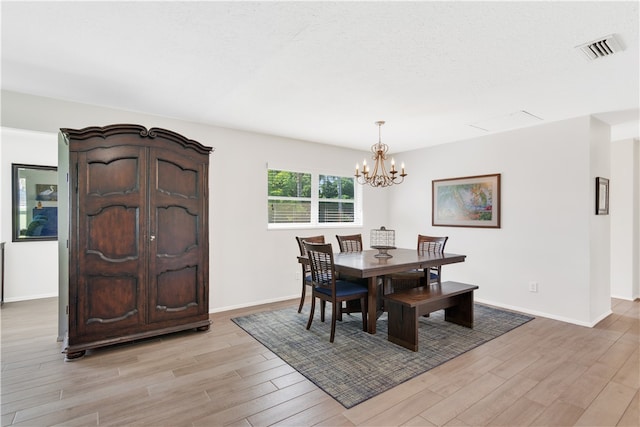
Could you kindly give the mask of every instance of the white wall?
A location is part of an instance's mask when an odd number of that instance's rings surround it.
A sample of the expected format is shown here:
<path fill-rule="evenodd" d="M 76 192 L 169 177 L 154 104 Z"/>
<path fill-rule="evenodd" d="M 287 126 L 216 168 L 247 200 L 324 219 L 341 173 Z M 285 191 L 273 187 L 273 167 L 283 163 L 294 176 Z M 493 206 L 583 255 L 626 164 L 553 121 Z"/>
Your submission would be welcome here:
<path fill-rule="evenodd" d="M 5 302 L 29 299 L 58 296 L 58 276 L 57 241 L 32 241 L 12 242 L 12 194 L 11 190 L 12 174 L 12 163 L 17 163 L 50 166 L 57 166 L 57 135 L 53 133 L 36 132 L 5 128 L 1 131 L 0 158 L 0 179 L 2 184 L 0 217 L 1 221 L 0 232 L 0 240 L 5 242 Z"/>
<path fill-rule="evenodd" d="M 370 229 L 383 225 L 396 229 L 397 246 L 414 247 L 417 233 L 451 236 L 446 251 L 467 254 L 467 262 L 444 267 L 444 278 L 478 284 L 480 288 L 477 294 L 478 300 L 588 326 L 607 313 L 609 278 L 602 279 L 601 272 L 606 270 L 597 248 L 592 247 L 591 238 L 600 242 L 608 233 L 597 229 L 607 221 L 615 224 L 614 184 L 612 179 L 612 215 L 594 218 L 595 176 L 609 176 L 606 163 L 596 159 L 603 147 L 607 126 L 585 117 L 403 153 L 395 153 L 396 160 L 407 162 L 409 176 L 402 185 L 386 189 L 364 188 L 365 222 L 363 228 L 345 229 L 267 230 L 265 221 L 266 163 L 299 165 L 351 175 L 354 165 L 366 152 L 208 126 L 170 119 L 8 92 L 2 92 L 2 125 L 54 134 L 61 127 L 79 128 L 117 123 L 130 123 L 167 128 L 216 148 L 211 158 L 210 184 L 211 204 L 211 267 L 210 310 L 216 311 L 299 296 L 296 235 L 324 234 L 333 243 L 337 233 L 362 232 L 367 246 Z M 502 229 L 486 229 L 431 227 L 431 180 L 489 173 L 502 173 Z M 5 151 L 3 147 L 1 180 L 10 182 Z M 1 217 L 4 225 L 10 217 L 3 194 Z M 539 282 L 539 292 L 531 293 L 527 289 L 530 281 Z M 51 160 L 41 164 L 56 164 L 54 137 Z M 19 269 L 14 257 L 8 268 Z"/>
<path fill-rule="evenodd" d="M 3 211 L 4 201 L 3 196 L 6 190 L 5 191 L 3 176 L 4 167 L 3 158 L 2 140 L 2 136 L 0 133 L 0 243 L 5 241 L 3 230 L 4 220 Z"/>
<path fill-rule="evenodd" d="M 616 220 L 611 221 L 611 292 L 614 297 L 632 300 L 640 297 L 640 151 L 640 140 L 630 138 L 612 142 L 611 151 L 610 214 Z"/>
<path fill-rule="evenodd" d="M 610 304 L 611 287 L 610 282 L 611 277 L 610 256 L 611 235 L 610 231 L 611 215 L 595 215 L 596 197 L 595 185 L 596 177 L 610 178 L 611 174 L 610 135 L 610 126 L 592 117 L 590 124 L 589 142 L 590 176 L 591 188 L 589 206 L 592 210 L 589 216 L 589 242 L 590 246 L 589 259 L 589 281 L 590 299 L 589 318 L 592 323 L 599 321 L 611 313 Z"/>
<path fill-rule="evenodd" d="M 434 235 L 448 235 L 447 252 L 467 254 L 466 263 L 443 267 L 443 279 L 478 284 L 477 299 L 492 303 L 579 324 L 590 325 L 605 313 L 592 313 L 590 269 L 591 221 L 594 214 L 593 202 L 595 187 L 591 174 L 591 120 L 587 117 L 564 121 L 398 154 L 396 158 L 410 157 L 412 168 L 406 182 L 391 193 L 389 226 L 402 230 L 398 237 L 398 245 L 412 247 L 418 233 Z M 431 227 L 431 180 L 493 173 L 501 173 L 502 227 L 498 229 Z M 538 282 L 538 293 L 530 293 L 527 286 L 533 281 Z"/>
<path fill-rule="evenodd" d="M 3 91 L 2 96 L 2 126 L 46 132 L 51 140 L 51 151 L 42 152 L 42 158 L 35 159 L 31 156 L 36 152 L 25 146 L 21 153 L 29 160 L 9 158 L 3 149 L 2 175 L 6 179 L 11 162 L 38 163 L 55 166 L 57 161 L 57 133 L 60 128 L 79 128 L 120 123 L 132 123 L 144 126 L 166 128 L 215 148 L 211 156 L 210 177 L 210 312 L 300 296 L 299 266 L 296 261 L 298 250 L 295 235 L 324 234 L 329 242 L 336 244 L 335 234 L 362 233 L 367 244 L 370 229 L 386 223 L 388 213 L 385 192 L 368 189 L 364 190 L 364 208 L 366 213 L 363 228 L 286 230 L 267 230 L 266 217 L 266 163 L 293 164 L 348 175 L 352 174 L 355 163 L 363 157 L 364 152 L 300 141 L 185 122 L 178 120 L 104 108 Z M 10 248 L 11 255 L 7 262 L 7 272 L 13 278 L 7 286 L 14 298 L 26 298 L 24 279 L 20 276 L 23 266 L 18 260 L 27 258 L 16 253 L 14 247 L 35 248 L 36 243 L 17 243 Z M 3 193 L 3 219 L 10 218 L 10 196 Z M 51 255 L 46 257 L 56 263 L 56 241 L 37 245 L 51 245 Z M 57 273 L 46 277 L 57 286 Z"/>

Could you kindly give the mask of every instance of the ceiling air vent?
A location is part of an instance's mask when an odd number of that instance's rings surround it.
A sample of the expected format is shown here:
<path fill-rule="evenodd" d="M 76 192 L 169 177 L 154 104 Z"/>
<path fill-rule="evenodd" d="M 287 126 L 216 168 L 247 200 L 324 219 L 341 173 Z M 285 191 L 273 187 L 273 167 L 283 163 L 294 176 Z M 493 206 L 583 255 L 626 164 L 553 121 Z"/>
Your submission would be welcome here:
<path fill-rule="evenodd" d="M 581 50 L 589 60 L 591 60 L 612 55 L 615 53 L 623 50 L 620 43 L 613 34 L 602 38 L 576 47 L 576 48 Z"/>

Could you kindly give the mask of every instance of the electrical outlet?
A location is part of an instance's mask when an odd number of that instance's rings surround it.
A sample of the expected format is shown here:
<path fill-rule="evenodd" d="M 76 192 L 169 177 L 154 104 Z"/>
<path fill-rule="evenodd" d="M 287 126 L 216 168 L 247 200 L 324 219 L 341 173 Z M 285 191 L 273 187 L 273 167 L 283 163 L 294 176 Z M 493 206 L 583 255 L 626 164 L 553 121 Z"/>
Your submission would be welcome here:
<path fill-rule="evenodd" d="M 295 278 L 298 282 L 299 281 L 301 280 L 301 272 L 298 268 L 298 270 L 296 270 L 295 274 Z"/>
<path fill-rule="evenodd" d="M 538 291 L 538 283 L 534 281 L 530 282 L 529 283 L 529 292 L 537 293 Z"/>

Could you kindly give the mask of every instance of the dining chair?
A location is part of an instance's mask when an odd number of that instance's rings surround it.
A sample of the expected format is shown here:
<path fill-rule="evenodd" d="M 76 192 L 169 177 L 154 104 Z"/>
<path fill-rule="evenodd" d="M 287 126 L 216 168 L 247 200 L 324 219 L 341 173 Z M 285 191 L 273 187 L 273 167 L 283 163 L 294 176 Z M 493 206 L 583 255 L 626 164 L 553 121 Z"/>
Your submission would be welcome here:
<path fill-rule="evenodd" d="M 433 283 L 441 284 L 441 266 L 424 269 L 418 269 L 405 272 L 392 274 L 390 278 L 392 292 L 399 290 L 422 286 Z M 423 235 L 419 234 L 417 242 L 417 252 L 423 254 L 430 254 L 443 253 L 449 236 L 440 237 Z"/>
<path fill-rule="evenodd" d="M 357 252 L 362 252 L 363 248 L 362 238 L 362 234 L 355 234 L 351 235 L 336 235 L 339 246 L 340 252 L 344 253 Z M 342 318 L 341 314 L 344 313 L 350 314 L 360 312 L 362 311 L 362 307 L 356 299 L 345 303 L 345 307 L 341 307 L 338 315 L 338 319 L 341 320 Z M 363 279 L 354 277 L 343 276 L 342 278 L 350 281 L 359 283 L 367 287 L 367 279 Z"/>
<path fill-rule="evenodd" d="M 334 343 L 336 323 L 342 302 L 346 301 L 359 300 L 362 308 L 362 321 L 363 331 L 367 331 L 367 302 L 368 288 L 358 283 L 340 279 L 336 277 L 333 251 L 331 243 L 315 243 L 304 241 L 305 246 L 311 270 L 312 298 L 310 313 L 306 329 L 310 329 L 314 316 L 317 297 L 321 302 L 321 321 L 325 322 L 325 313 L 326 301 L 332 304 L 330 342 Z"/>
<path fill-rule="evenodd" d="M 302 291 L 301 298 L 298 310 L 298 313 L 300 313 L 304 304 L 306 296 L 306 290 L 307 286 L 311 286 L 311 270 L 309 264 L 301 263 L 302 273 Z M 323 235 L 317 235 L 319 236 L 301 237 L 296 236 L 296 240 L 298 244 L 301 257 L 302 256 L 307 256 L 306 248 L 303 243 L 305 241 L 316 243 L 325 243 L 325 239 Z"/>
<path fill-rule="evenodd" d="M 362 238 L 362 234 L 356 234 L 352 235 L 335 235 L 338 241 L 340 252 L 361 252 L 363 249 Z"/>

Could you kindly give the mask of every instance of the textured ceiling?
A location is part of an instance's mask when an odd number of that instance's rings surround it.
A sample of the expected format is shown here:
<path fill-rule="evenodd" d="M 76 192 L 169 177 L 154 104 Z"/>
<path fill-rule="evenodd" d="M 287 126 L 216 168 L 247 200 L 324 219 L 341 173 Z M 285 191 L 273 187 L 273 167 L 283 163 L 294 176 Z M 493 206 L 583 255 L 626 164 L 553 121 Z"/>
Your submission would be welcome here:
<path fill-rule="evenodd" d="M 473 137 L 508 129 L 593 114 L 611 123 L 638 119 L 639 97 L 639 2 L 239 2 L 2 2 L 2 89 L 183 119 L 192 121 L 367 150 L 377 139 L 376 120 L 385 120 L 381 138 L 396 152 Z M 575 46 L 615 33 L 626 50 L 612 56 L 589 62 Z"/>

